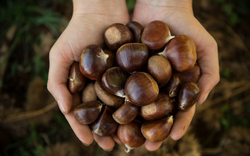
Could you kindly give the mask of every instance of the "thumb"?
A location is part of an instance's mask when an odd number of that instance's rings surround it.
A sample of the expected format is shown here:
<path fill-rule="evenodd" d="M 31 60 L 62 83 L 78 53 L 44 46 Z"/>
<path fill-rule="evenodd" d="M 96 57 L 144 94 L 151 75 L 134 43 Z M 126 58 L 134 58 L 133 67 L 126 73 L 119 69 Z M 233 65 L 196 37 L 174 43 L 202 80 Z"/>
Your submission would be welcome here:
<path fill-rule="evenodd" d="M 50 51 L 50 56 L 49 61 L 50 59 L 49 76 L 47 86 L 48 89 L 54 97 L 58 104 L 60 109 L 63 114 L 68 114 L 71 109 L 72 105 L 72 96 L 67 87 L 68 77 L 70 67 L 74 61 L 73 57 L 71 57 L 67 55 L 70 50 L 69 44 L 61 42 L 63 40 L 59 40 Z"/>

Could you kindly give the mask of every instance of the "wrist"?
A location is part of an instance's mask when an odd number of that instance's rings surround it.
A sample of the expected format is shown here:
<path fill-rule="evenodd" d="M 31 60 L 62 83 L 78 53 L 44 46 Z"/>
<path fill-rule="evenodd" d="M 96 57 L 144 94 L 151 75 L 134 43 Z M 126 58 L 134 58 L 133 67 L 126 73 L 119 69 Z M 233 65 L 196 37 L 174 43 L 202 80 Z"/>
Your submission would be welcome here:
<path fill-rule="evenodd" d="M 77 13 L 90 14 L 102 14 L 114 13 L 114 14 L 122 10 L 123 12 L 125 8 L 126 10 L 126 1 L 124 0 L 88 0 L 73 0 L 73 14 Z"/>
<path fill-rule="evenodd" d="M 182 11 L 188 13 L 193 14 L 192 1 L 194 0 L 137 0 L 137 3 L 144 3 L 144 5 L 146 5 L 152 8 L 159 9 L 166 9 L 166 7 L 169 12 L 174 11 Z"/>

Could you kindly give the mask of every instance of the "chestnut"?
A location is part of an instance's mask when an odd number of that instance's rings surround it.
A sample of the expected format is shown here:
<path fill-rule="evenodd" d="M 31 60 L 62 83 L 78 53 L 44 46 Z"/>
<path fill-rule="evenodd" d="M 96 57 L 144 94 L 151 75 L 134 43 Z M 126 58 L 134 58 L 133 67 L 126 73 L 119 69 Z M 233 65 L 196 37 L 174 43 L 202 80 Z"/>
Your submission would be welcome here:
<path fill-rule="evenodd" d="M 117 107 L 123 104 L 124 102 L 124 98 L 122 98 L 112 94 L 105 90 L 105 89 L 102 84 L 101 80 L 100 79 L 95 82 L 95 91 L 97 96 L 101 101 L 107 105 L 115 107 Z"/>
<path fill-rule="evenodd" d="M 114 115 L 112 115 L 115 121 L 120 124 L 127 124 L 134 120 L 136 118 L 138 111 L 138 106 L 136 106 L 127 101 L 124 104 L 118 108 L 113 114 Z"/>
<path fill-rule="evenodd" d="M 124 91 L 127 98 L 131 103 L 136 105 L 138 106 L 142 106 L 147 105 L 155 101 L 159 93 L 159 88 L 156 81 L 147 73 L 141 72 L 136 72 L 129 77 L 126 82 Z"/>
<path fill-rule="evenodd" d="M 148 61 L 147 67 L 149 74 L 153 76 L 153 77 L 156 81 L 158 83 L 159 87 L 161 87 L 167 84 L 170 79 L 172 75 L 172 70 L 170 62 L 164 57 L 162 56 L 157 55 L 150 57 Z"/>
<path fill-rule="evenodd" d="M 161 88 L 161 92 L 167 93 L 170 96 L 168 97 L 173 97 L 177 96 L 180 90 L 181 86 L 181 84 L 179 76 L 175 73 L 173 73 L 171 78 L 169 82 L 165 86 Z"/>
<path fill-rule="evenodd" d="M 109 49 L 113 51 L 116 50 L 122 45 L 126 43 L 130 43 L 133 42 L 133 35 L 129 28 L 126 25 L 118 23 L 114 23 L 107 28 L 104 33 L 104 40 Z"/>
<path fill-rule="evenodd" d="M 160 142 L 166 139 L 169 135 L 173 125 L 173 116 L 168 116 L 170 117 L 166 117 L 156 120 L 148 121 L 144 122 L 141 128 L 142 133 L 145 138 L 151 142 Z"/>
<path fill-rule="evenodd" d="M 178 109 L 183 111 L 187 111 L 190 108 L 196 103 L 200 93 L 200 89 L 197 85 L 197 84 L 192 82 L 188 82 L 184 84 L 181 89 L 179 93 L 178 100 Z"/>
<path fill-rule="evenodd" d="M 115 60 L 115 54 L 111 51 L 109 49 L 105 49 L 103 50 L 105 54 L 109 56 L 106 61 L 107 67 L 107 69 L 111 68 L 114 64 Z"/>
<path fill-rule="evenodd" d="M 112 67 L 105 72 L 102 77 L 102 84 L 105 89 L 110 93 L 117 96 L 122 97 L 124 97 L 124 86 L 126 81 L 129 76 L 129 74 L 121 69 L 120 67 Z"/>
<path fill-rule="evenodd" d="M 104 106 L 104 108 L 103 110 L 95 122 L 93 122 L 90 126 L 91 130 L 96 134 L 100 136 L 105 136 L 113 134 L 116 132 L 118 125 L 114 119 L 112 118 L 113 110 L 108 106 Z"/>
<path fill-rule="evenodd" d="M 140 43 L 141 41 L 141 37 L 143 30 L 143 26 L 139 23 L 135 21 L 131 21 L 130 23 L 129 21 L 126 25 L 131 31 L 134 37 L 134 42 L 136 43 Z"/>
<path fill-rule="evenodd" d="M 124 144 L 127 149 L 124 151 L 127 153 L 129 153 L 131 149 L 139 147 L 144 144 L 145 140 L 141 132 L 141 124 L 139 122 L 133 121 L 128 124 L 120 125 L 119 124 L 117 131 L 117 135 L 120 141 Z"/>
<path fill-rule="evenodd" d="M 85 102 L 93 101 L 97 101 L 97 97 L 94 87 L 94 83 L 91 82 L 87 84 L 84 88 L 82 92 L 82 100 L 83 104 Z"/>
<path fill-rule="evenodd" d="M 196 48 L 193 40 L 189 37 L 185 35 L 178 35 L 169 42 L 166 46 L 163 52 L 159 53 L 160 54 L 165 56 L 170 62 L 173 68 L 178 71 L 181 72 L 189 70 L 193 68 L 195 64 L 197 59 Z"/>
<path fill-rule="evenodd" d="M 151 22 L 144 28 L 141 39 L 141 42 L 146 45 L 151 50 L 158 50 L 164 47 L 174 36 L 171 36 L 171 35 L 170 31 L 168 27 L 165 23 L 161 21 L 156 20 Z"/>
<path fill-rule="evenodd" d="M 79 61 L 79 67 L 82 74 L 88 78 L 92 80 L 96 80 L 101 78 L 103 73 L 106 71 L 108 66 L 111 66 L 112 63 L 108 61 L 112 61 L 112 57 L 114 58 L 115 57 L 111 55 L 115 55 L 111 52 L 106 50 L 104 52 L 99 46 L 95 45 L 88 45 L 82 52 Z M 108 58 L 110 58 L 111 56 L 111 59 Z M 114 62 L 114 59 L 113 60 Z"/>
<path fill-rule="evenodd" d="M 94 122 L 98 117 L 100 113 L 102 108 L 102 104 L 98 101 L 92 101 L 83 103 L 82 104 L 77 106 L 74 110 L 74 115 L 76 119 L 79 123 L 84 125 L 86 124 L 90 124 Z"/>
<path fill-rule="evenodd" d="M 157 98 L 154 102 L 148 105 L 144 106 L 141 107 L 141 115 L 144 119 L 149 120 L 153 120 L 158 119 L 169 114 L 172 110 L 174 106 L 173 105 L 172 99 L 166 94 L 162 93 L 160 93 Z"/>
<path fill-rule="evenodd" d="M 149 55 L 147 46 L 141 43 L 130 43 L 122 45 L 117 51 L 116 56 L 116 61 L 119 66 L 125 71 L 132 73 L 136 71 L 138 71 L 147 63 L 148 57 Z"/>
<path fill-rule="evenodd" d="M 82 76 L 82 73 L 80 71 L 79 67 L 79 63 L 78 62 L 74 62 L 71 66 L 70 68 L 69 79 L 68 84 L 68 88 L 72 95 L 73 94 L 80 92 L 84 87 L 87 79 L 83 74 Z"/>
<path fill-rule="evenodd" d="M 200 67 L 197 65 L 195 65 L 192 69 L 182 72 L 176 72 L 176 73 L 180 79 L 181 83 L 181 84 L 185 84 L 187 82 L 194 82 L 196 83 L 199 79 L 201 75 Z"/>

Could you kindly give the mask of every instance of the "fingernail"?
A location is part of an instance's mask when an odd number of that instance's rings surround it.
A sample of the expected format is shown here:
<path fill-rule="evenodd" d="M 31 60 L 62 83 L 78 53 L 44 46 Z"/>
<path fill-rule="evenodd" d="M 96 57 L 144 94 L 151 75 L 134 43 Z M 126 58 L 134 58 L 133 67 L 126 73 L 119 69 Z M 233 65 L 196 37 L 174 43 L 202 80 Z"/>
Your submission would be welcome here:
<path fill-rule="evenodd" d="M 209 94 L 209 92 L 207 92 L 204 96 L 202 102 L 200 104 L 204 103 L 207 98 Z"/>
<path fill-rule="evenodd" d="M 91 144 L 87 144 L 82 142 L 82 144 L 86 145 L 84 146 L 89 146 Z"/>
<path fill-rule="evenodd" d="M 110 149 L 102 149 L 107 152 L 111 152 L 113 149 L 114 148 Z"/>
<path fill-rule="evenodd" d="M 60 101 L 57 101 L 59 107 L 62 113 L 65 114 L 65 109 L 63 105 Z"/>

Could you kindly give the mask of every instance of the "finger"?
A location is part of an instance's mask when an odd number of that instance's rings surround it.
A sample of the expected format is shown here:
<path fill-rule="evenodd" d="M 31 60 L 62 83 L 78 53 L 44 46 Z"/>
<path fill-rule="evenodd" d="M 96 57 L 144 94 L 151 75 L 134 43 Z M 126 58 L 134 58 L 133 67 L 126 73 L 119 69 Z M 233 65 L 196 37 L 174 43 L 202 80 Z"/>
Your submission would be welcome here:
<path fill-rule="evenodd" d="M 200 95 L 197 102 L 198 104 L 202 104 L 206 99 L 209 93 L 219 81 L 220 78 L 219 73 L 219 66 L 218 59 L 217 46 L 214 46 L 211 48 L 206 48 L 204 51 L 198 52 L 198 58 L 197 62 L 199 65 L 201 69 L 201 77 L 198 82 L 198 86 L 200 87 Z M 216 45 L 216 43 L 214 44 Z"/>
<path fill-rule="evenodd" d="M 50 52 L 50 65 L 48 83 L 48 89 L 54 97 L 56 101 L 57 101 L 61 111 L 65 114 L 67 114 L 71 109 L 72 100 L 72 96 L 67 87 L 68 76 L 70 67 L 74 61 L 74 60 L 71 59 L 64 54 L 65 51 L 61 51 L 60 49 L 57 49 L 57 45 L 55 45 L 55 46 Z M 65 44 L 65 49 L 63 50 L 67 50 L 67 46 Z"/>
<path fill-rule="evenodd" d="M 97 143 L 102 149 L 106 151 L 110 151 L 114 148 L 115 144 L 115 143 L 112 137 L 110 136 L 98 136 L 97 134 L 93 133 L 94 138 Z"/>
<path fill-rule="evenodd" d="M 72 129 L 80 141 L 84 144 L 88 146 L 89 145 L 93 142 L 93 136 L 91 131 L 88 125 L 83 125 L 79 124 L 79 123 L 75 118 L 72 110 L 71 112 L 66 115 L 65 116 L 69 123 Z"/>
<path fill-rule="evenodd" d="M 175 114 L 174 123 L 172 129 L 170 133 L 170 137 L 174 140 L 177 140 L 181 138 L 185 133 L 191 122 L 195 112 L 195 105 L 194 105 L 187 111 L 181 111 L 177 112 L 176 116 Z"/>
<path fill-rule="evenodd" d="M 122 143 L 116 134 L 115 135 L 114 133 L 113 138 L 115 141 L 116 142 L 119 144 L 123 144 Z"/>
<path fill-rule="evenodd" d="M 158 149 L 162 144 L 162 142 L 150 142 L 148 139 L 147 141 L 146 139 L 145 144 L 146 149 L 150 151 L 154 151 Z"/>

